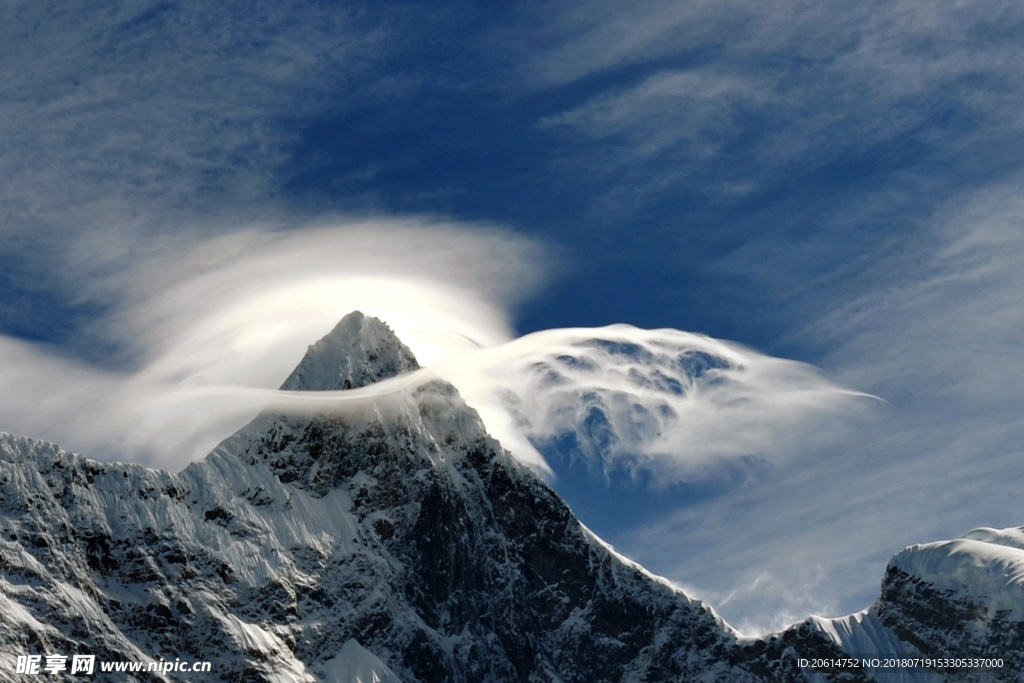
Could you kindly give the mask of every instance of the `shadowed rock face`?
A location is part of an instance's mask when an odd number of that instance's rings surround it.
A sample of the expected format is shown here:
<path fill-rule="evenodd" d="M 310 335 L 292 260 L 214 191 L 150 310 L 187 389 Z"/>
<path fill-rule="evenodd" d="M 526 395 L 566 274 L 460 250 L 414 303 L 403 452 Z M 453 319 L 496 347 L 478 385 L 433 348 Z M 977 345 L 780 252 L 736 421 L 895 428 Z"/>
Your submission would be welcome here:
<path fill-rule="evenodd" d="M 3 434 L 0 441 L 0 680 L 38 680 L 12 674 L 15 654 L 95 654 L 100 661 L 157 659 L 210 660 L 210 674 L 171 675 L 172 681 L 334 681 L 341 671 L 371 672 L 382 680 L 478 682 L 747 681 L 868 681 L 860 670 L 835 670 L 825 677 L 809 678 L 797 667 L 798 658 L 843 656 L 835 642 L 807 623 L 761 641 L 739 639 L 712 611 L 617 555 L 584 528 L 554 491 L 500 448 L 449 383 L 428 381 L 409 391 L 303 417 L 263 414 L 208 456 L 177 474 L 87 460 L 51 445 Z M 351 389 L 416 369 L 416 360 L 383 323 L 356 312 L 310 349 L 283 388 L 305 390 Z M 110 680 L 160 680 L 144 672 Z"/>

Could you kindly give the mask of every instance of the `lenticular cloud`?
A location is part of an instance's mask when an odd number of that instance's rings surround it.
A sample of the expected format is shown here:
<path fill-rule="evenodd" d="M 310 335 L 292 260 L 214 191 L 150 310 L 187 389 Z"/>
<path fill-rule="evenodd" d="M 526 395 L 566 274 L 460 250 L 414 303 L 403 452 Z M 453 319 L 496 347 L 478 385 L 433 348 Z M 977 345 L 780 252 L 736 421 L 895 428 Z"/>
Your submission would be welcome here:
<path fill-rule="evenodd" d="M 482 413 L 489 429 L 509 445 L 517 456 L 544 471 L 549 469 L 540 453 L 557 443 L 559 449 L 607 473 L 616 470 L 653 472 L 661 485 L 697 476 L 725 461 L 754 457 L 777 463 L 796 457 L 835 437 L 845 418 L 860 412 L 864 395 L 841 388 L 827 381 L 815 368 L 802 363 L 766 356 L 735 344 L 671 329 L 643 330 L 623 324 L 603 328 L 553 330 L 532 334 L 435 370 L 453 381 Z"/>
<path fill-rule="evenodd" d="M 506 311 L 541 281 L 545 259 L 539 245 L 495 228 L 406 219 L 351 222 L 286 229 L 251 228 L 214 238 L 178 245 L 152 244 L 150 256 L 122 270 L 101 269 L 103 276 L 83 276 L 77 293 L 110 312 L 91 326 L 92 333 L 132 352 L 133 367 L 114 371 L 71 359 L 60 350 L 0 337 L 0 429 L 50 440 L 94 458 L 128 460 L 174 468 L 200 457 L 274 399 L 272 395 L 306 350 L 350 311 L 358 309 L 387 321 L 424 363 L 506 341 L 512 337 Z"/>

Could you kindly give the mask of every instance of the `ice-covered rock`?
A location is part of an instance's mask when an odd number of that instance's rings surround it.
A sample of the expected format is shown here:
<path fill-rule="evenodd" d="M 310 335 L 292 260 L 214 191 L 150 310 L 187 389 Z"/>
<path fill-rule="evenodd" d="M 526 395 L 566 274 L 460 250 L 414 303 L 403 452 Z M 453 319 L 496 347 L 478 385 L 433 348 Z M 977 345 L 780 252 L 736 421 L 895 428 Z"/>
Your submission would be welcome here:
<path fill-rule="evenodd" d="M 360 645 L 355 639 L 349 639 L 342 647 L 337 656 L 325 662 L 322 667 L 323 672 L 322 679 L 325 683 L 402 683 L 398 676 L 387 667 L 382 661 Z"/>

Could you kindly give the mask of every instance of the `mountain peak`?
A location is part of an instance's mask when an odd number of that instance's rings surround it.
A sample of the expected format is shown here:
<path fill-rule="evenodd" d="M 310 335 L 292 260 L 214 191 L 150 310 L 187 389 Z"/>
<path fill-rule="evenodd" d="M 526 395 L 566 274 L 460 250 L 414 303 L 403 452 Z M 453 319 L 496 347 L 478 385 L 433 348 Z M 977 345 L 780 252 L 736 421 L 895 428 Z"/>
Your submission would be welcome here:
<path fill-rule="evenodd" d="M 303 359 L 280 388 L 284 390 L 321 391 L 343 390 L 361 387 L 420 368 L 411 350 L 401 342 L 392 330 L 380 320 L 356 310 L 344 317 L 331 332 L 309 347 Z"/>

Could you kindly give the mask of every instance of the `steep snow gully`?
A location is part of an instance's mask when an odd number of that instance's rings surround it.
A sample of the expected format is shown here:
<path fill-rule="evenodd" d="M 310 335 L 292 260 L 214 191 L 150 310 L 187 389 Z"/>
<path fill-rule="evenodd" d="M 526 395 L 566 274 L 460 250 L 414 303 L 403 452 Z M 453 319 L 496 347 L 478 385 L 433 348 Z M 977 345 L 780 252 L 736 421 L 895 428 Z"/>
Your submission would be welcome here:
<path fill-rule="evenodd" d="M 0 433 L 0 681 L 236 681 L 278 683 L 517 682 L 524 683 L 832 681 L 1020 681 L 1024 664 L 1024 534 L 1019 530 L 978 530 L 965 539 L 911 547 L 894 557 L 886 572 L 878 601 L 864 612 L 838 619 L 811 618 L 779 634 L 755 640 L 738 634 L 709 608 L 614 552 L 582 525 L 553 491 L 500 447 L 451 385 L 433 378 L 402 392 L 306 414 L 265 413 L 180 474 L 89 460 L 48 443 Z M 381 321 L 354 312 L 314 346 L 281 388 L 299 391 L 348 390 L 417 370 L 416 358 Z M 96 658 L 93 673 L 72 672 L 69 663 L 75 655 Z M 887 665 L 899 660 L 954 660 L 925 668 Z M 134 662 L 139 671 L 103 671 L 101 663 Z M 192 672 L 168 663 L 209 662 L 209 672 Z M 1001 657 L 1003 667 L 977 667 L 970 662 Z"/>

